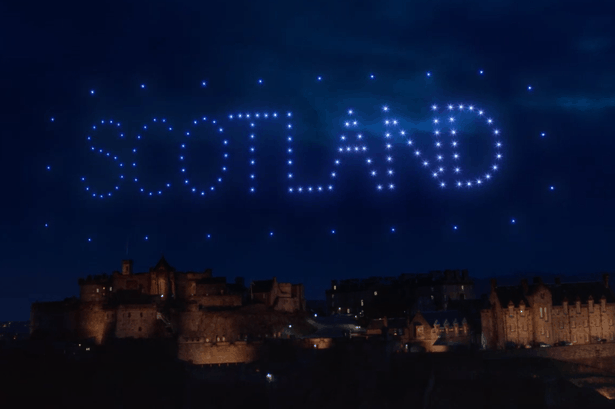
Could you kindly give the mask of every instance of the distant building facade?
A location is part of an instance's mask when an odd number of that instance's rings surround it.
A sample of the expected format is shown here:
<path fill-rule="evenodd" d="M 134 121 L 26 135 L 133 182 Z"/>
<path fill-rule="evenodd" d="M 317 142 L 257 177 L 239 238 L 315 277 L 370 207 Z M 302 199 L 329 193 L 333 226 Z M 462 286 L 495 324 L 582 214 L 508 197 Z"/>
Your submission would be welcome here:
<path fill-rule="evenodd" d="M 80 298 L 68 299 L 62 302 L 34 303 L 31 310 L 31 333 L 47 332 L 64 339 L 83 340 L 89 339 L 98 344 L 103 344 L 110 338 L 146 338 L 175 337 L 179 344 L 180 358 L 197 363 L 215 363 L 242 362 L 252 360 L 259 348 L 254 344 L 264 339 L 279 337 L 293 323 L 301 325 L 305 308 L 303 284 L 278 283 L 276 279 L 250 284 L 250 292 L 240 277 L 233 283 L 227 283 L 226 277 L 213 277 L 211 269 L 200 272 L 178 272 L 163 258 L 146 273 L 134 273 L 132 260 L 122 261 L 122 271 L 79 279 Z"/>
<path fill-rule="evenodd" d="M 480 332 L 470 324 L 474 321 L 460 311 L 433 311 L 431 312 L 417 312 L 411 317 L 390 319 L 386 317 L 379 319 L 372 320 L 367 327 L 366 336 L 383 336 L 388 339 L 399 341 L 400 347 L 407 352 L 442 352 L 461 347 L 469 348 L 478 345 L 480 341 Z"/>
<path fill-rule="evenodd" d="M 352 314 L 374 318 L 387 316 L 404 316 L 421 310 L 426 311 L 446 310 L 448 303 L 452 300 L 461 300 L 474 299 L 474 283 L 470 278 L 467 270 L 446 270 L 444 271 L 433 271 L 426 274 L 403 274 L 398 277 L 371 277 L 367 279 L 361 279 L 333 280 L 330 289 L 326 290 L 327 310 L 328 314 Z"/>
<path fill-rule="evenodd" d="M 557 278 L 554 284 L 546 284 L 537 276 L 530 285 L 526 279 L 517 286 L 498 287 L 496 280 L 492 280 L 488 307 L 480 311 L 484 346 L 491 349 L 500 349 L 508 347 L 541 344 L 571 343 L 575 345 L 615 341 L 615 296 L 609 285 L 609 276 L 605 274 L 602 282 L 587 282 L 563 283 Z"/>

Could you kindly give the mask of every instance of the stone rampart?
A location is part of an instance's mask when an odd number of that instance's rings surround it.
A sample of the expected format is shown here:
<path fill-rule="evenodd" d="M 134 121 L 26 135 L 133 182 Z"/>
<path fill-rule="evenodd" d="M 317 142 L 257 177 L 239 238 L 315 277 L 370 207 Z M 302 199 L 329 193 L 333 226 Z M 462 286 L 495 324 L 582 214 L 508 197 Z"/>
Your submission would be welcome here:
<path fill-rule="evenodd" d="M 246 363 L 255 361 L 260 357 L 263 344 L 262 342 L 249 342 L 241 341 L 229 342 L 225 341 L 215 342 L 207 338 L 201 337 L 181 337 L 178 341 L 178 359 L 197 365 L 221 364 L 234 363 Z"/>

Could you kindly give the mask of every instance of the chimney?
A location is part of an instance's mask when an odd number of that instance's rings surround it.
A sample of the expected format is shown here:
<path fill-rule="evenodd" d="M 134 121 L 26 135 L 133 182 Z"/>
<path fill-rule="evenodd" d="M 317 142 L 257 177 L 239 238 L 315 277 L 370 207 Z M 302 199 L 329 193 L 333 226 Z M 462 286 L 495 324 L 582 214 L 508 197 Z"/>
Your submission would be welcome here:
<path fill-rule="evenodd" d="M 533 284 L 540 284 L 542 281 L 540 277 L 537 276 L 533 278 Z"/>
<path fill-rule="evenodd" d="M 122 275 L 128 275 L 132 274 L 133 266 L 133 260 L 122 260 Z"/>
<path fill-rule="evenodd" d="M 604 275 L 603 273 L 603 280 L 605 288 L 609 288 L 609 274 L 605 273 Z"/>
<path fill-rule="evenodd" d="M 523 279 L 521 280 L 521 284 L 523 291 L 523 293 L 526 294 L 529 292 L 529 287 L 527 279 Z"/>
<path fill-rule="evenodd" d="M 561 283 L 561 279 L 559 277 L 555 277 L 555 283 L 556 285 L 560 285 Z"/>
<path fill-rule="evenodd" d="M 496 279 L 492 279 L 490 280 L 491 284 L 491 289 L 492 291 L 496 289 L 497 287 L 497 283 Z"/>

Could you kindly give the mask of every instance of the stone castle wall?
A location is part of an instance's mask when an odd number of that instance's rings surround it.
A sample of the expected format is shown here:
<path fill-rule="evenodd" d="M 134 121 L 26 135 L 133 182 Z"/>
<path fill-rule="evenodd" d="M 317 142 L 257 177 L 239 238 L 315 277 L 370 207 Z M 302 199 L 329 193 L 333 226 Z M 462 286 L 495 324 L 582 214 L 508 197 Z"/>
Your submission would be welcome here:
<path fill-rule="evenodd" d="M 30 323 L 31 333 L 36 330 L 46 331 L 56 336 L 60 336 L 65 335 L 74 336 L 78 320 L 78 311 L 76 306 L 70 306 L 63 302 L 49 302 L 45 303 L 33 303 L 30 316 Z"/>
<path fill-rule="evenodd" d="M 190 311 L 178 313 L 175 317 L 180 335 L 191 337 L 200 337 L 214 339 L 218 337 L 224 337 L 228 340 L 236 340 L 243 339 L 247 336 L 253 338 L 259 338 L 274 337 L 288 329 L 290 325 L 300 324 L 305 321 L 301 316 L 268 309 L 263 305 L 254 305 L 230 311 Z"/>
<path fill-rule="evenodd" d="M 115 332 L 115 336 L 119 338 L 150 338 L 156 336 L 157 322 L 157 310 L 155 304 L 146 304 L 142 305 L 122 305 L 117 308 L 117 326 Z"/>
<path fill-rule="evenodd" d="M 116 322 L 115 311 L 110 309 L 104 309 L 100 303 L 81 303 L 78 310 L 77 319 L 75 323 L 76 336 L 80 339 L 91 339 L 97 344 L 102 344 L 107 338 L 113 334 Z"/>
<path fill-rule="evenodd" d="M 262 342 L 247 342 L 243 341 L 227 342 L 207 342 L 205 338 L 201 337 L 180 337 L 178 344 L 178 359 L 197 365 L 208 364 L 239 363 L 246 363 L 255 361 L 260 357 L 263 344 Z"/>
<path fill-rule="evenodd" d="M 216 306 L 242 306 L 242 296 L 239 294 L 228 294 L 226 295 L 216 295 L 200 296 L 198 295 L 188 298 L 192 301 L 196 301 L 198 305 L 205 307 Z"/>

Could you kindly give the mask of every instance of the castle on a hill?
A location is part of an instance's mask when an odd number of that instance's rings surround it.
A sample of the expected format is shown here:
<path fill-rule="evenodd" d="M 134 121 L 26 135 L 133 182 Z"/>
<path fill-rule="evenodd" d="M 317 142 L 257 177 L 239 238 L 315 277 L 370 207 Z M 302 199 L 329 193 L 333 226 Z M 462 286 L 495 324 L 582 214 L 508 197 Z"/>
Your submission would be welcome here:
<path fill-rule="evenodd" d="M 302 284 L 281 283 L 276 280 L 254 281 L 246 288 L 243 278 L 236 278 L 235 283 L 227 283 L 226 277 L 213 277 L 211 269 L 200 272 L 177 272 L 163 257 L 146 273 L 133 273 L 133 260 L 123 260 L 122 271 L 79 279 L 80 297 L 58 302 L 34 303 L 31 310 L 31 334 L 46 332 L 56 338 L 71 340 L 91 340 L 97 344 L 103 344 L 110 338 L 151 338 L 172 337 L 177 339 L 179 359 L 196 363 L 216 363 L 247 362 L 255 359 L 263 339 L 289 337 L 306 326 L 304 314 L 305 308 L 304 288 Z"/>

